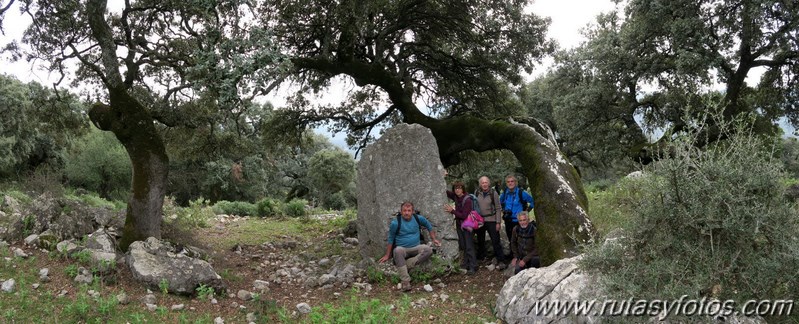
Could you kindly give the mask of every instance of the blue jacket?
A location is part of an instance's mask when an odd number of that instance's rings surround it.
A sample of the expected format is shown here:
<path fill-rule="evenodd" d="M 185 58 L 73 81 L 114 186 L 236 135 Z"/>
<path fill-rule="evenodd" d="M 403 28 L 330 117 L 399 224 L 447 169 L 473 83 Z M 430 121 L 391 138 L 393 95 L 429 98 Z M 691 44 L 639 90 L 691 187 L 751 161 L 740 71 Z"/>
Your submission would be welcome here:
<path fill-rule="evenodd" d="M 398 233 L 395 247 L 398 246 L 409 248 L 414 247 L 420 244 L 420 227 L 413 215 L 409 221 L 401 217 L 400 218 L 402 224 Z M 387 243 L 390 244 L 394 241 L 394 237 L 397 230 L 397 219 L 394 217 L 389 227 L 388 239 Z M 433 227 L 423 215 L 417 215 L 420 223 L 429 231 L 433 231 Z"/>
<path fill-rule="evenodd" d="M 507 187 L 500 196 L 500 201 L 502 205 L 503 211 L 510 211 L 512 215 L 512 222 L 518 222 L 517 218 L 517 214 L 522 211 L 522 205 L 518 195 L 517 190 L 522 190 L 517 187 L 512 190 Z M 533 209 L 534 205 L 534 201 L 532 196 L 525 191 L 523 189 L 521 192 L 522 196 L 522 200 L 528 202 L 527 210 Z"/>

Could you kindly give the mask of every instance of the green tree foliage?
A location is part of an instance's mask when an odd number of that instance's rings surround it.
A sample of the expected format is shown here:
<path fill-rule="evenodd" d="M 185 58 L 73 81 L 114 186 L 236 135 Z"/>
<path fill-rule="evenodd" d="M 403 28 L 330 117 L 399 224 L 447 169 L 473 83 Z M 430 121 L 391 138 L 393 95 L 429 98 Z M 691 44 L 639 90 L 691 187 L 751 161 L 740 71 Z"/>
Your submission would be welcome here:
<path fill-rule="evenodd" d="M 275 153 L 271 155 L 269 163 L 275 168 L 274 180 L 270 185 L 281 190 L 285 198 L 284 201 L 288 202 L 296 198 L 311 198 L 313 185 L 308 175 L 310 169 L 309 164 L 310 159 L 318 152 L 324 150 L 332 150 L 333 146 L 328 139 L 311 131 L 307 131 L 298 138 L 288 142 L 273 142 L 270 147 L 270 151 Z M 267 139 L 275 138 L 267 135 Z"/>
<path fill-rule="evenodd" d="M 785 175 L 778 155 L 774 154 L 775 139 L 753 135 L 752 126 L 724 129 L 729 139 L 707 146 L 704 150 L 695 147 L 700 138 L 689 136 L 679 137 L 674 143 L 674 155 L 645 168 L 645 177 L 636 180 L 628 189 L 635 193 L 626 197 L 634 200 L 628 222 L 618 240 L 590 250 L 585 259 L 585 267 L 601 274 L 601 283 L 611 298 L 670 299 L 684 295 L 716 297 L 722 300 L 731 299 L 741 302 L 750 299 L 791 299 L 799 294 L 799 284 L 794 276 L 785 276 L 799 267 L 799 241 L 795 240 L 799 232 L 799 216 L 794 205 L 786 200 L 781 180 Z"/>
<path fill-rule="evenodd" d="M 275 170 L 269 166 L 268 157 L 273 153 L 264 149 L 264 125 L 272 114 L 271 105 L 249 104 L 234 112 L 214 107 L 215 102 L 199 100 L 185 105 L 184 109 L 192 112 L 192 123 L 161 130 L 171 158 L 169 194 L 175 197 L 177 203 L 182 204 L 200 197 L 207 197 L 212 203 L 221 200 L 235 201 L 240 200 L 253 202 L 266 195 L 276 194 L 272 187 L 268 185 Z"/>
<path fill-rule="evenodd" d="M 64 149 L 68 147 L 71 139 L 80 135 L 86 131 L 88 124 L 83 113 L 85 107 L 74 97 L 64 91 L 56 92 L 34 82 L 26 84 L 10 76 L 0 74 L 0 113 L 3 117 L 0 123 L 0 178 L 30 172 L 40 165 L 46 164 L 59 170 L 63 165 Z"/>
<path fill-rule="evenodd" d="M 12 44 L 7 47 L 15 57 L 48 63 L 47 68 L 78 84 L 97 85 L 95 96 L 99 102 L 93 105 L 89 112 L 92 122 L 100 129 L 113 132 L 130 156 L 133 173 L 129 207 L 120 247 L 124 249 L 135 240 L 151 236 L 160 238 L 163 198 L 167 190 L 169 159 L 155 120 L 170 127 L 191 120 L 183 108 L 193 107 L 185 103 L 201 98 L 219 105 L 202 104 L 197 106 L 236 112 L 246 106 L 255 96 L 269 91 L 263 87 L 279 72 L 282 61 L 271 44 L 272 37 L 266 29 L 251 23 L 251 19 L 242 19 L 246 13 L 259 11 L 258 4 L 247 1 L 210 2 L 202 0 L 180 1 L 126 1 L 119 11 L 109 12 L 107 0 L 69 1 L 38 0 L 18 3 L 33 20 L 21 40 L 28 48 Z M 75 75 L 65 75 L 71 65 L 78 65 Z"/>
<path fill-rule="evenodd" d="M 125 200 L 129 191 L 131 175 L 130 161 L 124 148 L 112 134 L 92 128 L 89 133 L 76 140 L 74 146 L 69 152 L 64 171 L 66 177 L 70 186 L 85 188 L 98 193 L 104 199 Z"/>
<path fill-rule="evenodd" d="M 344 209 L 340 207 L 347 207 L 341 192 L 355 179 L 355 162 L 349 154 L 341 149 L 336 148 L 318 151 L 309 159 L 307 176 L 315 194 L 321 201 L 326 208 Z"/>
<path fill-rule="evenodd" d="M 623 155 L 648 164 L 663 149 L 662 145 L 651 145 L 655 129 L 667 129 L 666 134 L 697 130 L 684 117 L 695 119 L 709 109 L 721 108 L 726 121 L 741 113 L 757 115 L 756 131 L 760 133 L 774 133 L 778 117 L 786 117 L 797 124 L 796 89 L 799 79 L 799 43 L 794 39 L 799 27 L 796 3 L 789 1 L 759 0 L 725 1 L 671 1 L 637 0 L 628 2 L 622 12 L 613 12 L 599 16 L 595 24 L 586 30 L 587 41 L 579 48 L 558 54 L 557 68 L 544 79 L 528 86 L 526 99 L 530 112 L 547 120 L 557 131 L 568 155 L 601 168 L 603 163 Z M 762 69 L 766 71 L 758 84 L 749 86 L 744 80 Z M 706 127 L 708 141 L 714 141 L 720 133 L 716 127 Z M 714 91 L 716 82 L 722 85 L 723 91 Z"/>

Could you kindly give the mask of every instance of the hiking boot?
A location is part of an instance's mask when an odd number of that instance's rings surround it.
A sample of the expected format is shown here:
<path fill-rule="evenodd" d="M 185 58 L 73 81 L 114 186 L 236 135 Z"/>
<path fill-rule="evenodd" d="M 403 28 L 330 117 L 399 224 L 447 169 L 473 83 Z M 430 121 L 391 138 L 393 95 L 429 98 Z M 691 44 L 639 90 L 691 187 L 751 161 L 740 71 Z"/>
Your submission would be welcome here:
<path fill-rule="evenodd" d="M 406 292 L 411 291 L 412 289 L 410 282 L 402 282 L 401 287 L 401 291 Z"/>

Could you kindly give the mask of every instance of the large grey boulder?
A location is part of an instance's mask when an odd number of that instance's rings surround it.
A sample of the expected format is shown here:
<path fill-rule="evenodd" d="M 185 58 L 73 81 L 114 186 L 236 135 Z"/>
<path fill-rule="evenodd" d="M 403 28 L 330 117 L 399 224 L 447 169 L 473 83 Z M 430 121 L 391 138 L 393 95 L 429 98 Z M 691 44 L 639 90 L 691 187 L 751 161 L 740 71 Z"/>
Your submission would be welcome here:
<path fill-rule="evenodd" d="M 662 313 L 649 317 L 635 316 L 634 312 L 627 317 L 621 316 L 631 308 L 623 306 L 628 300 L 614 300 L 599 296 L 596 276 L 587 274 L 577 267 L 582 255 L 560 260 L 547 267 L 526 269 L 507 280 L 501 290 L 496 302 L 495 315 L 505 323 L 581 323 L 624 322 L 628 319 L 633 322 L 642 323 L 682 323 L 684 318 L 671 318 L 674 312 Z M 713 316 L 705 314 L 694 317 L 698 322 L 711 323 L 759 324 L 766 323 L 761 317 L 727 316 Z M 580 302 L 586 305 L 593 301 L 595 306 L 588 311 L 576 311 L 572 308 L 564 314 L 545 310 L 547 306 L 559 305 L 565 309 L 564 302 Z M 600 316 L 604 302 L 620 302 L 604 309 L 607 317 Z M 617 244 L 606 240 L 606 244 Z"/>
<path fill-rule="evenodd" d="M 169 284 L 167 289 L 170 293 L 188 295 L 194 293 L 196 288 L 203 284 L 213 288 L 217 292 L 225 291 L 226 288 L 221 278 L 206 261 L 190 257 L 177 251 L 167 242 L 163 242 L 151 237 L 144 241 L 136 241 L 130 245 L 126 261 L 135 279 L 153 289 L 160 289 L 159 285 L 164 281 Z"/>
<path fill-rule="evenodd" d="M 438 250 L 438 255 L 451 260 L 458 256 L 457 236 L 451 214 L 445 213 L 443 207 L 446 202 L 444 172 L 440 159 L 436 141 L 429 129 L 418 125 L 400 124 L 387 131 L 378 141 L 366 147 L 358 164 L 358 204 L 357 231 L 360 253 L 365 258 L 376 260 L 385 254 L 389 224 L 399 210 L 402 202 L 411 201 L 424 217 L 429 219 L 435 228 L 442 245 Z"/>
<path fill-rule="evenodd" d="M 537 269 L 533 268 L 522 271 L 506 281 L 499 294 L 496 304 L 496 317 L 507 323 L 593 323 L 598 321 L 592 316 L 581 316 L 557 314 L 553 312 L 537 314 L 534 305 L 543 301 L 548 302 L 579 301 L 582 293 L 591 288 L 593 282 L 590 277 L 578 270 L 578 261 L 582 258 L 580 256 L 560 260 L 547 267 Z"/>
<path fill-rule="evenodd" d="M 31 233 L 41 233 L 49 229 L 52 234 L 59 240 L 64 240 L 73 238 L 78 239 L 93 232 L 95 228 L 93 216 L 93 208 L 85 205 L 77 201 L 63 198 L 56 198 L 48 194 L 43 194 L 34 199 L 30 206 L 29 214 L 35 216 L 35 220 L 32 225 Z"/>

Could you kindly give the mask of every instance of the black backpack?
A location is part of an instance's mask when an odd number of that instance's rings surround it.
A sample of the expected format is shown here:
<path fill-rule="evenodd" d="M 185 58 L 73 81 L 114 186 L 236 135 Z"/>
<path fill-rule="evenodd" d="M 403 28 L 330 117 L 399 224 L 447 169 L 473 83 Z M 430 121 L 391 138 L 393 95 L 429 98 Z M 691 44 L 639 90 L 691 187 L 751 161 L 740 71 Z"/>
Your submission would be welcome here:
<path fill-rule="evenodd" d="M 524 202 L 522 193 L 524 190 L 518 187 L 517 186 L 516 190 L 518 197 L 519 200 L 523 211 L 529 211 L 528 208 L 528 202 L 525 201 Z M 506 191 L 510 189 L 506 187 L 504 192 L 508 192 Z"/>

